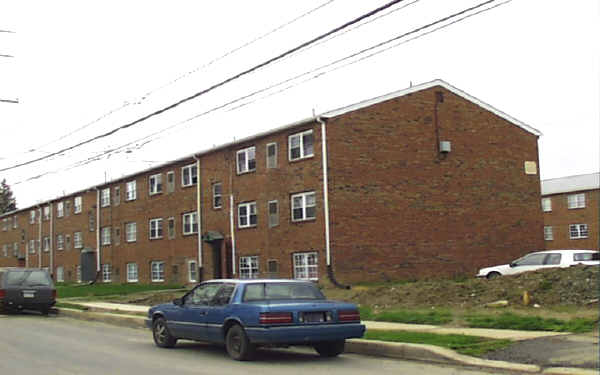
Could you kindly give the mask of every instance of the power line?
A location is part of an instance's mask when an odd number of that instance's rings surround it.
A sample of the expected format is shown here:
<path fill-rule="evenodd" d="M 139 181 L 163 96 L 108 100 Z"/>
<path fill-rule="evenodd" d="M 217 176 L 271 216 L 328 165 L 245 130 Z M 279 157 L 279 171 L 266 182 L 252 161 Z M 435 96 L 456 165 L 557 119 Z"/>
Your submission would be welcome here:
<path fill-rule="evenodd" d="M 452 14 L 420 27 L 351 54 L 345 57 L 285 80 L 273 85 L 258 90 L 215 107 L 174 124 L 149 135 L 143 137 L 77 162 L 65 168 L 43 173 L 38 175 L 18 182 L 14 185 L 40 178 L 46 175 L 62 171 L 66 171 L 80 167 L 101 159 L 107 155 L 111 155 L 136 143 L 141 142 L 134 148 L 139 149 L 151 142 L 158 140 L 163 137 L 151 139 L 151 137 L 161 134 L 176 127 L 213 112 L 286 83 L 291 82 L 301 77 L 315 73 L 325 68 L 331 67 L 341 62 L 355 57 L 411 35 L 418 34 L 409 39 L 400 42 L 381 50 L 379 50 L 343 65 L 335 67 L 325 72 L 319 73 L 301 82 L 284 88 L 276 92 L 248 103 L 232 108 L 231 110 L 238 109 L 243 106 L 248 105 L 272 95 L 288 90 L 291 88 L 322 76 L 331 72 L 348 66 L 370 58 L 386 51 L 450 26 L 466 19 L 508 3 L 513 0 L 507 0 L 487 8 L 481 9 L 476 12 L 471 12 L 498 0 L 489 0 L 474 6 Z M 441 25 L 421 34 L 417 33 L 437 25 Z M 453 20 L 445 24 L 442 23 Z M 460 16 L 461 18 L 453 19 Z"/>
<path fill-rule="evenodd" d="M 163 113 L 171 110 L 185 103 L 225 85 L 244 76 L 259 70 L 272 63 L 296 52 L 312 44 L 376 14 L 392 6 L 406 0 L 394 0 L 386 4 L 364 14 L 308 41 L 303 43 L 276 56 L 254 66 L 209 87 L 149 114 L 123 125 L 109 131 L 47 155 L 0 169 L 0 172 L 10 170 L 37 162 L 76 148 L 80 147 L 84 145 L 109 136 L 159 115 Z"/>
<path fill-rule="evenodd" d="M 5 103 L 17 104 L 19 103 L 18 99 L 14 100 L 10 99 L 1 99 L 0 97 L 0 102 Z"/>

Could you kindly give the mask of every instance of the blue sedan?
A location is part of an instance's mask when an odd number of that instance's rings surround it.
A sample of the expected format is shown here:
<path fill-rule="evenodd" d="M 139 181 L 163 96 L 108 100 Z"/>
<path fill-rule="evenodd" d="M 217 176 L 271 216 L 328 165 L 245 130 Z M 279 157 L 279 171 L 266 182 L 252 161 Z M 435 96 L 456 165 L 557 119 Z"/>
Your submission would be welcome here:
<path fill-rule="evenodd" d="M 156 346 L 167 348 L 174 347 L 178 339 L 202 341 L 224 344 L 229 355 L 235 360 L 250 360 L 258 347 L 265 346 L 275 347 L 279 346 L 300 345 L 312 346 L 321 356 L 330 357 L 336 356 L 344 351 L 345 340 L 351 338 L 362 338 L 366 327 L 361 323 L 359 312 L 355 304 L 327 300 L 314 283 L 295 280 L 235 280 L 225 279 L 208 281 L 200 284 L 181 298 L 175 299 L 172 303 L 160 304 L 149 309 L 146 325 L 152 329 Z"/>

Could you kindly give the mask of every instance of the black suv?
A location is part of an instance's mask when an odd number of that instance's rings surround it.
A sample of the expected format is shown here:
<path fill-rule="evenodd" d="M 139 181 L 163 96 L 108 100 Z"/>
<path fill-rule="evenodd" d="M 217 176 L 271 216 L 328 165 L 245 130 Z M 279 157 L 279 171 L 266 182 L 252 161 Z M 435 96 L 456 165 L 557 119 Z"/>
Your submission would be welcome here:
<path fill-rule="evenodd" d="M 39 310 L 42 314 L 47 315 L 51 307 L 55 304 L 56 296 L 56 290 L 52 280 L 46 270 L 30 268 L 14 268 L 0 268 L 0 312 L 19 310 Z"/>

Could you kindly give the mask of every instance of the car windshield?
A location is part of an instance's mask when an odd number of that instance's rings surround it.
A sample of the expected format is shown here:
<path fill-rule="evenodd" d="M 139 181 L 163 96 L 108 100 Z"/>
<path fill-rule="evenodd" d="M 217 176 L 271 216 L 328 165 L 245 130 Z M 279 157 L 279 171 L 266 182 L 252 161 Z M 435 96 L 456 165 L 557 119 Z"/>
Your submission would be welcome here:
<path fill-rule="evenodd" d="M 48 277 L 46 272 L 41 270 L 25 270 L 23 271 L 14 271 L 8 272 L 7 279 L 7 285 L 12 286 L 50 286 L 50 281 Z"/>
<path fill-rule="evenodd" d="M 274 300 L 286 299 L 301 300 L 321 300 L 326 298 L 324 296 L 316 286 L 308 283 L 257 283 L 255 284 L 248 284 L 245 288 L 243 301 Z"/>

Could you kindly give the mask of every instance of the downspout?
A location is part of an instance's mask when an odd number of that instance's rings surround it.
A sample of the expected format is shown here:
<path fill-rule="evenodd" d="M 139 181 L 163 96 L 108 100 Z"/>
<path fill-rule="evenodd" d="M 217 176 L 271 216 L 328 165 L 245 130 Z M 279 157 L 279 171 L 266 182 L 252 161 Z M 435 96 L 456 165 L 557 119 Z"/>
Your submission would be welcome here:
<path fill-rule="evenodd" d="M 43 223 L 42 210 L 41 206 L 38 206 L 38 211 L 39 215 L 38 220 L 39 218 L 38 242 L 39 246 L 38 253 L 38 268 L 42 268 L 42 255 L 43 247 L 42 249 L 43 244 L 42 243 L 42 225 Z"/>
<path fill-rule="evenodd" d="M 328 186 L 328 173 L 326 132 L 325 121 L 320 117 L 316 117 L 317 122 L 321 123 L 322 162 L 323 176 L 323 192 L 325 231 L 326 264 L 328 276 L 330 280 L 337 288 L 350 289 L 350 286 L 340 284 L 335 278 L 331 260 L 330 237 L 329 207 Z"/>
<path fill-rule="evenodd" d="M 101 268 L 100 261 L 101 263 L 100 244 L 100 189 L 96 188 L 97 195 L 96 204 L 96 249 L 97 249 L 96 253 L 97 265 L 96 269 L 97 273 L 94 282 L 100 277 L 100 272 Z"/>
<path fill-rule="evenodd" d="M 53 205 L 51 202 L 49 206 L 50 214 L 50 232 L 49 236 L 50 242 L 49 247 L 50 245 L 49 264 L 50 274 L 52 278 L 54 275 L 54 264 L 53 260 L 54 252 L 53 254 L 54 232 L 53 211 Z"/>
<path fill-rule="evenodd" d="M 202 233 L 201 198 L 201 186 L 200 159 L 194 155 L 194 159 L 196 160 L 197 176 L 197 187 L 196 191 L 197 197 L 197 222 L 198 226 L 197 237 L 198 247 L 197 251 L 198 265 L 197 264 L 198 272 L 198 282 L 203 281 L 203 254 Z"/>
<path fill-rule="evenodd" d="M 232 277 L 235 278 L 236 272 L 236 253 L 235 238 L 234 215 L 234 199 L 233 194 L 230 194 L 230 227 L 231 235 L 232 257 Z"/>

